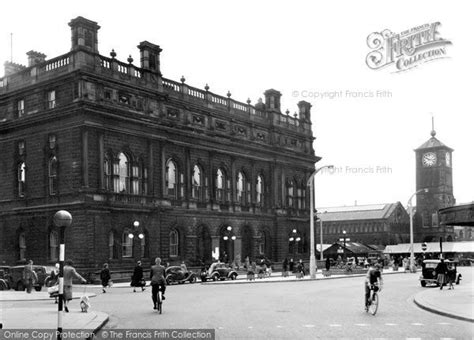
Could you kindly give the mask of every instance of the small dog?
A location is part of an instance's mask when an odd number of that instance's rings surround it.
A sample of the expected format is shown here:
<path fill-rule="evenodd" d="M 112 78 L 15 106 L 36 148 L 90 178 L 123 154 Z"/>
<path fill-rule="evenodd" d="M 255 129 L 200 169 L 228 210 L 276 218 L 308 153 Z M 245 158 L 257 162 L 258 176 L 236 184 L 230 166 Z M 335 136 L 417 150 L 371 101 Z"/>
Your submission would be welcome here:
<path fill-rule="evenodd" d="M 88 297 L 84 295 L 84 296 L 81 297 L 80 302 L 81 311 L 87 313 L 89 308 L 91 307 Z"/>

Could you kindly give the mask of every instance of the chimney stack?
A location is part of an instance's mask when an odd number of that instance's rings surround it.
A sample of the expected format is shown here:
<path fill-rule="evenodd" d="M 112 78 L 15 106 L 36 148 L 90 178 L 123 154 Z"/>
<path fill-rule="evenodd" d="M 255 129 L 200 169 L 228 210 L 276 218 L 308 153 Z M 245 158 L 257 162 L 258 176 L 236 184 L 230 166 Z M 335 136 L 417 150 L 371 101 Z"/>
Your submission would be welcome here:
<path fill-rule="evenodd" d="M 69 24 L 71 28 L 71 50 L 79 49 L 80 48 L 84 48 L 94 53 L 98 53 L 98 31 L 101 27 L 96 22 L 89 20 L 80 16 L 72 20 Z"/>
<path fill-rule="evenodd" d="M 267 110 L 276 112 L 281 113 L 280 104 L 281 94 L 278 90 L 270 89 L 264 92 L 265 98 L 265 105 Z"/>
<path fill-rule="evenodd" d="M 16 73 L 26 69 L 26 66 L 19 64 L 14 63 L 12 62 L 6 61 L 4 64 L 4 74 L 5 76 L 9 76 Z"/>
<path fill-rule="evenodd" d="M 304 101 L 301 101 L 297 103 L 299 110 L 299 119 L 304 121 L 306 122 L 310 122 L 311 110 L 312 105 L 308 102 Z"/>
<path fill-rule="evenodd" d="M 35 51 L 32 50 L 26 53 L 28 57 L 28 67 L 34 66 L 38 64 L 43 63 L 46 59 L 46 55 L 42 53 Z"/>
<path fill-rule="evenodd" d="M 161 77 L 160 64 L 160 54 L 163 50 L 159 46 L 151 43 L 147 41 L 143 41 L 137 46 L 140 51 L 140 56 L 141 68 L 152 71 L 158 73 Z"/>

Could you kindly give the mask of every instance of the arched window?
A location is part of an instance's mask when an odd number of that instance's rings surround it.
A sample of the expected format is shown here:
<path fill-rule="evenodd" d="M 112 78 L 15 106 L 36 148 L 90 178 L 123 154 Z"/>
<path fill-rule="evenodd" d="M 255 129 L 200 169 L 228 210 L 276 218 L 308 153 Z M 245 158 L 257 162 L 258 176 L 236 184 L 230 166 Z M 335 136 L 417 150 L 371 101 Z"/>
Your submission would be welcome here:
<path fill-rule="evenodd" d="M 114 231 L 110 231 L 108 237 L 109 259 L 113 259 L 117 258 L 117 248 L 115 242 L 115 235 Z"/>
<path fill-rule="evenodd" d="M 19 197 L 23 197 L 25 196 L 26 178 L 26 165 L 23 161 L 18 164 L 17 171 L 18 191 L 18 195 Z"/>
<path fill-rule="evenodd" d="M 222 203 L 226 201 L 226 192 L 227 182 L 226 177 L 224 172 L 220 167 L 217 171 L 216 178 L 216 200 Z"/>
<path fill-rule="evenodd" d="M 113 173 L 114 179 L 114 192 L 121 193 L 126 193 L 130 192 L 129 187 L 129 180 L 130 176 L 129 169 L 129 162 L 127 157 L 124 153 L 120 153 L 114 163 Z"/>
<path fill-rule="evenodd" d="M 51 231 L 49 235 L 49 257 L 51 261 L 57 261 L 59 257 L 59 250 L 58 233 L 55 231 Z"/>
<path fill-rule="evenodd" d="M 198 165 L 194 165 L 192 177 L 192 197 L 193 199 L 202 200 L 202 173 L 200 168 Z"/>
<path fill-rule="evenodd" d="M 24 231 L 19 234 L 19 240 L 18 238 L 19 246 L 19 260 L 23 260 L 26 259 L 26 239 Z"/>
<path fill-rule="evenodd" d="M 58 163 L 57 158 L 54 156 L 50 158 L 48 166 L 49 184 L 49 194 L 52 195 L 56 195 L 57 193 L 57 184 L 58 186 L 57 177 Z"/>
<path fill-rule="evenodd" d="M 177 199 L 178 195 L 178 176 L 177 167 L 174 161 L 170 159 L 170 160 L 167 161 L 166 166 L 166 194 L 176 199 Z"/>
<path fill-rule="evenodd" d="M 289 208 L 293 208 L 294 200 L 294 183 L 291 179 L 287 181 L 287 207 Z"/>
<path fill-rule="evenodd" d="M 131 193 L 136 195 L 140 194 L 140 183 L 141 179 L 140 168 L 138 163 L 134 163 L 131 168 L 132 168 L 131 185 Z"/>
<path fill-rule="evenodd" d="M 236 191 L 236 202 L 241 203 L 239 204 L 244 205 L 246 204 L 247 194 L 246 190 L 247 186 L 247 183 L 245 175 L 241 172 L 239 172 L 237 176 Z"/>
<path fill-rule="evenodd" d="M 170 232 L 169 236 L 170 244 L 169 243 L 170 251 L 170 257 L 175 257 L 179 255 L 179 235 L 177 230 L 176 229 L 172 229 Z"/>
<path fill-rule="evenodd" d="M 130 231 L 127 229 L 123 232 L 122 237 L 122 257 L 132 257 L 133 255 L 133 238 L 129 237 Z"/>
<path fill-rule="evenodd" d="M 104 175 L 104 180 L 103 185 L 104 183 L 104 189 L 108 191 L 110 190 L 112 181 L 112 175 L 111 162 L 109 157 L 110 156 L 106 154 L 104 158 L 104 169 L 103 167 Z"/>
<path fill-rule="evenodd" d="M 263 206 L 264 202 L 264 185 L 263 176 L 259 175 L 257 176 L 256 189 L 256 201 L 257 205 L 262 206 Z"/>

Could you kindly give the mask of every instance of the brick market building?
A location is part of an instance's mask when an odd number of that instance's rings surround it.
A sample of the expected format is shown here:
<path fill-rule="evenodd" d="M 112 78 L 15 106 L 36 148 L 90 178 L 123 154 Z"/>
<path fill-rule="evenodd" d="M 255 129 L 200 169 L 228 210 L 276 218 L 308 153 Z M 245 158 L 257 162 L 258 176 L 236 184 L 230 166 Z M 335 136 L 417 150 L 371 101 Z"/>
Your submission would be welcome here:
<path fill-rule="evenodd" d="M 207 85 L 203 90 L 189 86 L 183 77 L 179 83 L 162 77 L 160 62 L 161 47 L 145 41 L 139 44 L 140 66 L 135 66 L 130 56 L 125 63 L 117 60 L 113 49 L 109 58 L 98 53 L 98 23 L 79 17 L 70 21 L 72 46 L 70 52 L 47 61 L 43 53 L 28 51 L 28 66 L 5 62 L 5 77 L 0 78 L 0 147 L 2 151 L 0 162 L 0 263 L 11 265 L 32 258 L 36 264 L 54 264 L 58 258 L 58 230 L 52 219 L 57 210 L 69 210 L 74 220 L 66 232 L 66 258 L 72 258 L 80 271 L 97 270 L 106 261 L 114 269 L 131 269 L 138 258 L 147 264 L 158 255 L 166 262 L 196 265 L 202 260 L 209 262 L 217 247 L 221 257 L 235 261 L 265 256 L 277 262 L 293 251 L 288 235 L 296 228 L 303 238 L 296 252 L 302 257 L 309 257 L 309 198 L 306 183 L 318 160 L 313 147 L 311 104 L 304 101 L 298 102 L 298 113 L 293 116 L 281 112 L 279 92 L 273 89 L 265 91 L 265 98 L 254 105 L 233 100 L 229 92 L 226 97 L 212 93 Z"/>

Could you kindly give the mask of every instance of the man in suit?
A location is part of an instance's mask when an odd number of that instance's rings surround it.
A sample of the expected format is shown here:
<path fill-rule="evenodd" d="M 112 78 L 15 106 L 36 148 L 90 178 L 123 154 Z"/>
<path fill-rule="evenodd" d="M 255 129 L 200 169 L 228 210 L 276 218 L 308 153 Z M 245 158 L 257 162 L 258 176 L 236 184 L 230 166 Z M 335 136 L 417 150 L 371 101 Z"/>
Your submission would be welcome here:
<path fill-rule="evenodd" d="M 153 309 L 157 309 L 158 295 L 160 289 L 162 293 L 162 298 L 164 301 L 165 297 L 166 283 L 164 275 L 165 273 L 165 267 L 161 266 L 161 258 L 155 258 L 155 265 L 151 267 L 150 274 L 151 283 L 152 289 L 152 298 L 154 305 Z"/>

